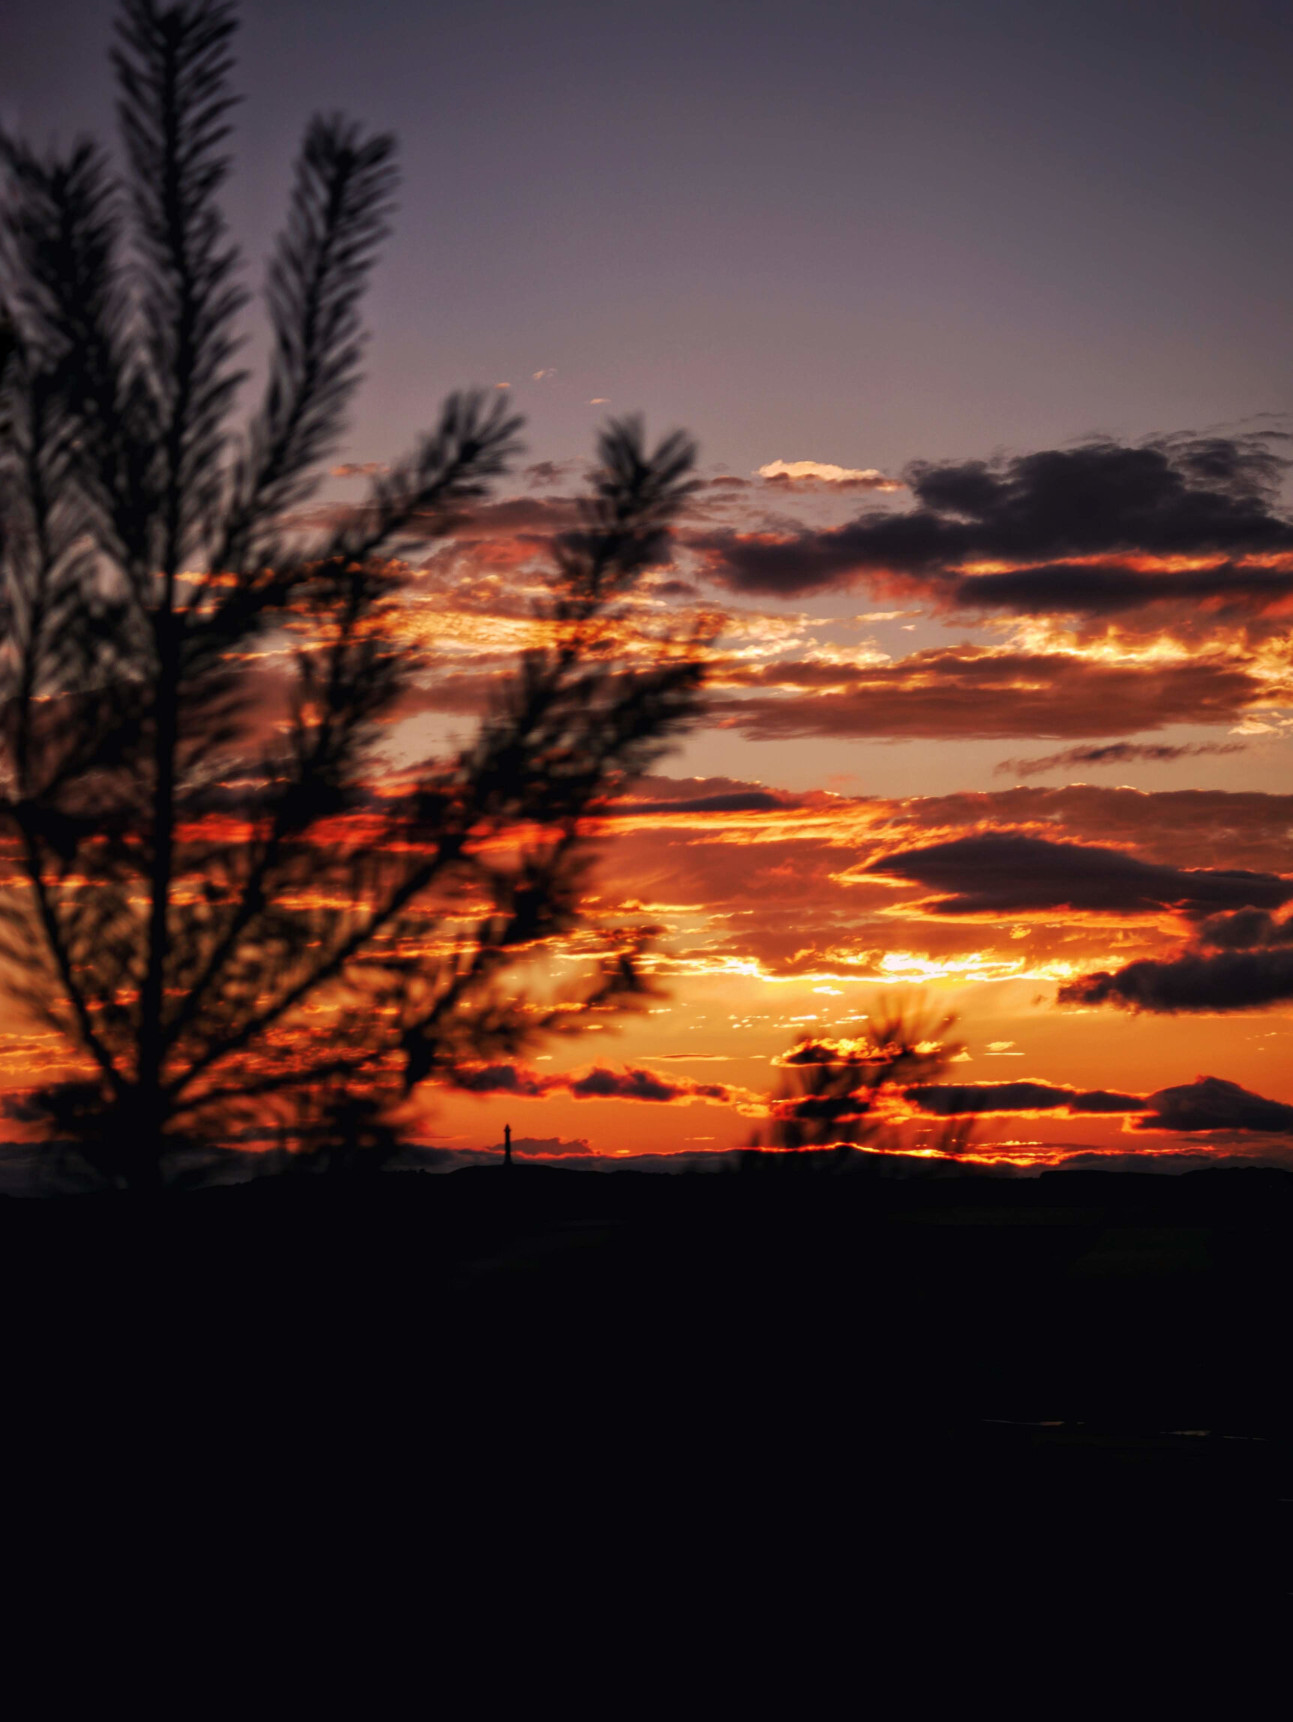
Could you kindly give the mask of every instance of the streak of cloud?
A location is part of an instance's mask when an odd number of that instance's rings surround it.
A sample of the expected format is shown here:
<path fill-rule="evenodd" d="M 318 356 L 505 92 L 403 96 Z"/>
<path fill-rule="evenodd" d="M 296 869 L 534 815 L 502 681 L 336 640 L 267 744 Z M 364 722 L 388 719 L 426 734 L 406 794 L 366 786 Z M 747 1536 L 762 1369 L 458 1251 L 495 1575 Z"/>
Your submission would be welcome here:
<path fill-rule="evenodd" d="M 1180 723 L 1233 723 L 1271 696 L 1269 686 L 1242 664 L 1185 658 L 1156 662 L 1107 662 L 1064 653 L 997 652 L 955 648 L 924 650 L 896 663 L 859 668 L 852 675 L 838 666 L 777 664 L 744 673 L 746 683 L 762 681 L 787 691 L 727 695 L 713 702 L 710 721 L 756 740 L 813 736 L 1007 739 L 1023 737 L 1084 738 L 1149 731 Z M 794 687 L 813 687 L 821 691 L 795 698 Z"/>
<path fill-rule="evenodd" d="M 1032 1081 L 994 1084 L 920 1085 L 904 1090 L 904 1097 L 924 1112 L 943 1117 L 1061 1113 L 1068 1115 L 1126 1115 L 1131 1130 L 1190 1133 L 1220 1131 L 1265 1134 L 1293 1134 L 1293 1106 L 1266 1098 L 1224 1079 L 1203 1075 L 1191 1083 L 1165 1088 L 1145 1096 L 1098 1090 L 1084 1091 L 1061 1085 Z"/>
<path fill-rule="evenodd" d="M 1183 759 L 1240 753 L 1246 750 L 1245 742 L 1176 745 L 1121 743 L 1072 747 L 1049 755 L 1028 759 L 1007 759 L 994 768 L 995 775 L 1034 776 L 1057 770 L 1070 770 L 1089 766 L 1101 767 L 1143 763 L 1173 763 Z"/>
<path fill-rule="evenodd" d="M 904 1097 L 925 1112 L 938 1116 L 962 1116 L 1062 1111 L 1076 1115 L 1111 1115 L 1141 1113 L 1148 1103 L 1144 1097 L 1100 1090 L 1086 1091 L 1044 1082 L 1028 1080 L 1002 1083 L 918 1085 L 904 1090 Z"/>
<path fill-rule="evenodd" d="M 727 1105 L 752 1098 L 745 1089 L 726 1084 L 704 1083 L 685 1078 L 664 1077 L 642 1067 L 626 1067 L 618 1071 L 597 1064 L 584 1072 L 542 1073 L 514 1063 L 496 1063 L 454 1073 L 454 1085 L 468 1093 L 510 1095 L 520 1098 L 542 1098 L 563 1092 L 575 1099 L 610 1099 L 662 1104 L 686 1104 L 698 1100 Z"/>

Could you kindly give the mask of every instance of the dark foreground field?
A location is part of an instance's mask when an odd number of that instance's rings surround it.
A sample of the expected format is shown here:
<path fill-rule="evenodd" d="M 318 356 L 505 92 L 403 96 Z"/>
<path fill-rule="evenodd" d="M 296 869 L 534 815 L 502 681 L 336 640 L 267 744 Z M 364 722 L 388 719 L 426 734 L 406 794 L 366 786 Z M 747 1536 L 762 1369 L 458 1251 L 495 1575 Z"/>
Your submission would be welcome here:
<path fill-rule="evenodd" d="M 1030 1179 L 886 1180 L 773 1171 L 707 1176 L 601 1175 L 528 1166 L 362 1180 L 298 1175 L 151 1201 L 86 1196 L 0 1205 L 0 1256 L 8 1334 L 10 1479 L 20 1494 L 86 1503 L 168 1489 L 182 1537 L 222 1537 L 218 1512 L 195 1529 L 193 1502 L 263 1500 L 258 1537 L 339 1540 L 410 1539 L 442 1579 L 447 1565 L 489 1588 L 532 1584 L 536 1550 L 573 1546 L 590 1587 L 667 1567 L 694 1597 L 745 1587 L 776 1615 L 779 1597 L 997 1603 L 1007 1614 L 1044 1595 L 1069 1608 L 1141 1610 L 1164 1601 L 1278 1610 L 1293 1589 L 1286 1522 L 1293 1514 L 1293 1392 L 1287 1335 L 1293 1300 L 1293 1176 L 1274 1171 L 1219 1171 L 1175 1177 L 1072 1173 Z"/>

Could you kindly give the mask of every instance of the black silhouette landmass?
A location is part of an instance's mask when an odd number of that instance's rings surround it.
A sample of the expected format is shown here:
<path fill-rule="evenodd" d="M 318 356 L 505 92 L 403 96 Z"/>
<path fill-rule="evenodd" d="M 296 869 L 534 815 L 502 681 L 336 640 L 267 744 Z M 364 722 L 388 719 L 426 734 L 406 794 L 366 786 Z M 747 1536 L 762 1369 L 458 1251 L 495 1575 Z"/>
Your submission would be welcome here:
<path fill-rule="evenodd" d="M 807 1572 L 840 1607 L 931 1585 L 966 1606 L 1022 1607 L 1042 1594 L 1123 1606 L 1282 1606 L 1293 1586 L 1284 1531 L 1293 1489 L 1293 1398 L 1286 1331 L 1293 1287 L 1293 1174 L 1256 1168 L 1161 1176 L 1073 1172 L 1036 1179 L 815 1177 L 769 1171 L 721 1176 L 601 1175 L 520 1163 L 438 1175 L 272 1177 L 170 1197 L 0 1201 L 0 1274 L 9 1315 L 10 1441 L 56 1493 L 138 1468 L 177 1474 L 181 1494 L 284 1490 L 342 1518 L 377 1500 L 403 1524 L 473 1524 L 477 1535 L 591 1539 L 611 1563 L 668 1534 L 708 1550 L 717 1574 L 779 1574 L 800 1599 Z"/>

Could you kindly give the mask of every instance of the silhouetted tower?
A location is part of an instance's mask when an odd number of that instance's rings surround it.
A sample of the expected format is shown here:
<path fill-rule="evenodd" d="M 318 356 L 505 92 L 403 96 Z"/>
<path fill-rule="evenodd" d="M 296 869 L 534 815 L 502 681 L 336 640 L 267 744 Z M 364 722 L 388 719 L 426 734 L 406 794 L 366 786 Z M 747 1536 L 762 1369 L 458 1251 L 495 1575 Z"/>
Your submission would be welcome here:
<path fill-rule="evenodd" d="M 512 1163 L 511 1134 L 510 1124 L 505 1124 L 504 1133 L 504 1147 L 505 1151 L 504 1160 L 505 1167 L 510 1167 Z"/>

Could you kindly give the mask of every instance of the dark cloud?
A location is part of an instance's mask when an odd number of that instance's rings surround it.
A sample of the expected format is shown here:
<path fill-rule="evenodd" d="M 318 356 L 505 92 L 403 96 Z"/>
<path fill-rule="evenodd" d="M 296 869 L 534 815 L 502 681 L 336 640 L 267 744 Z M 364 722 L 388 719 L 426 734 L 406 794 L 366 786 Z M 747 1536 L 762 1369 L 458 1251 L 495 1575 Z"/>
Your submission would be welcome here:
<path fill-rule="evenodd" d="M 1190 1084 L 1164 1089 L 1150 1096 L 1144 1113 L 1134 1121 L 1134 1128 L 1142 1130 L 1169 1130 L 1185 1132 L 1235 1130 L 1271 1134 L 1293 1133 L 1293 1106 L 1267 1099 L 1244 1089 L 1235 1083 L 1213 1077 L 1200 1077 Z"/>
<path fill-rule="evenodd" d="M 618 1072 L 598 1066 L 582 1075 L 566 1072 L 540 1073 L 513 1063 L 498 1063 L 454 1073 L 452 1080 L 457 1088 L 478 1094 L 509 1094 L 522 1098 L 542 1098 L 562 1091 L 577 1099 L 617 1099 L 657 1103 L 703 1099 L 726 1103 L 737 1097 L 736 1092 L 726 1085 L 701 1083 L 685 1078 L 674 1080 L 642 1068 L 627 1068 Z"/>
<path fill-rule="evenodd" d="M 899 573 L 946 584 L 952 601 L 1008 607 L 1083 607 L 1084 575 L 1101 585 L 1102 570 L 1065 568 L 1053 583 L 1067 592 L 1063 606 L 1051 594 L 1043 569 L 1029 591 L 982 586 L 996 574 L 969 579 L 952 572 L 971 560 L 1056 564 L 1075 558 L 1140 554 L 1240 556 L 1293 549 L 1293 524 L 1275 510 L 1276 488 L 1287 464 L 1266 435 L 1202 438 L 1185 435 L 1129 446 L 1106 438 L 1067 450 L 1048 450 L 990 462 L 916 463 L 905 472 L 916 506 L 905 513 L 869 510 L 841 528 L 788 535 L 713 533 L 696 536 L 694 546 L 706 557 L 711 577 L 738 590 L 788 596 L 836 585 L 870 573 Z M 1100 604 L 1123 601 L 1117 580 L 1101 593 Z M 956 589 L 965 584 L 976 587 L 972 598 Z"/>
<path fill-rule="evenodd" d="M 1111 1004 L 1126 1009 L 1162 1014 L 1182 1012 L 1223 1013 L 1261 1009 L 1293 998 L 1293 947 L 1287 946 L 1252 950 L 1229 950 L 1208 954 L 1190 950 L 1171 960 L 1141 959 L 1116 972 L 1101 971 L 1065 985 L 1059 992 L 1060 1003 L 1083 1005 Z"/>
<path fill-rule="evenodd" d="M 508 1063 L 491 1065 L 478 1069 L 455 1074 L 454 1081 L 456 1087 L 472 1093 L 489 1093 L 512 1094 L 521 1097 L 538 1097 L 547 1093 L 552 1085 L 551 1079 L 516 1065 Z"/>
<path fill-rule="evenodd" d="M 1293 1133 L 1293 1106 L 1260 1097 L 1230 1081 L 1202 1076 L 1190 1084 L 1164 1089 L 1146 1097 L 1103 1091 L 1082 1091 L 1041 1082 L 955 1085 L 922 1085 L 905 1090 L 906 1097 L 925 1111 L 941 1116 L 1047 1111 L 1094 1115 L 1132 1115 L 1132 1127 L 1139 1131 L 1199 1132 L 1220 1130 L 1269 1134 Z"/>
<path fill-rule="evenodd" d="M 1140 959 L 1117 971 L 1101 971 L 1066 985 L 1059 994 L 1061 1002 L 1080 1004 L 1112 1004 L 1127 1009 L 1166 1014 L 1193 1011 L 1214 1013 L 1260 1009 L 1293 998 L 1293 917 L 1277 920 L 1267 909 L 1250 904 L 1232 911 L 1210 914 L 1197 927 L 1194 947 L 1168 959 Z"/>
<path fill-rule="evenodd" d="M 610 808 L 611 813 L 661 813 L 700 811 L 763 811 L 796 806 L 804 800 L 804 796 L 783 791 L 771 792 L 761 782 L 720 776 L 677 778 L 662 774 L 648 774 L 635 781 L 634 794 L 616 801 Z"/>
<path fill-rule="evenodd" d="M 1136 763 L 1171 763 L 1182 759 L 1213 755 L 1226 755 L 1245 751 L 1245 743 L 1229 743 L 1166 745 L 1119 743 L 1073 747 L 1049 755 L 1028 759 L 1007 759 L 995 767 L 995 773 L 1023 777 L 1090 766 L 1104 767 Z"/>
<path fill-rule="evenodd" d="M 1083 1114 L 1124 1114 L 1143 1111 L 1147 1102 L 1141 1097 L 1106 1091 L 1083 1091 L 1036 1081 L 954 1085 L 935 1084 L 914 1086 L 905 1090 L 905 1097 L 926 1112 L 941 1116 L 1062 1110 Z"/>
<path fill-rule="evenodd" d="M 1152 792 L 1125 787 L 1072 784 L 1061 787 L 1018 786 L 996 791 L 963 791 L 888 804 L 901 824 L 942 834 L 950 828 L 981 829 L 994 826 L 1044 830 L 1054 839 L 1129 847 L 1150 858 L 1174 862 L 1184 854 L 1198 867 L 1247 868 L 1279 873 L 1288 865 L 1293 824 L 1293 795 L 1192 789 Z"/>
<path fill-rule="evenodd" d="M 842 1096 L 816 1095 L 776 1101 L 770 1108 L 772 1117 L 785 1120 L 837 1123 L 866 1117 L 871 1109 L 871 1099 L 861 1093 Z"/>
<path fill-rule="evenodd" d="M 700 813 L 730 813 L 778 810 L 792 804 L 785 798 L 760 789 L 712 794 L 682 799 L 630 801 L 618 801 L 607 810 L 606 817 L 622 817 L 646 815 L 666 815 Z"/>
<path fill-rule="evenodd" d="M 1240 567 L 1228 562 L 1201 569 L 1146 571 L 1116 559 L 1101 563 L 1054 564 L 958 578 L 945 597 L 956 608 L 1000 610 L 1019 615 L 1071 615 L 1112 616 L 1154 605 L 1189 603 L 1206 605 L 1210 612 L 1258 613 L 1284 609 L 1293 593 L 1293 570 L 1264 567 Z"/>
<path fill-rule="evenodd" d="M 939 914 L 1016 913 L 1054 910 L 1141 913 L 1172 909 L 1191 915 L 1247 906 L 1278 906 L 1293 899 L 1293 883 L 1274 875 L 1232 870 L 1183 869 L 1144 861 L 1118 850 L 1049 841 L 1020 833 L 982 832 L 967 837 L 892 854 L 872 863 L 863 871 L 906 878 L 939 893 L 942 899 L 929 906 Z"/>
<path fill-rule="evenodd" d="M 755 739 L 811 736 L 913 738 L 1076 738 L 1150 731 L 1179 723 L 1233 723 L 1270 690 L 1241 667 L 1220 662 L 1184 659 L 1150 664 L 1097 662 L 1069 653 L 981 652 L 966 648 L 920 651 L 897 663 L 856 670 L 818 664 L 779 664 L 757 672 L 757 679 L 768 685 L 826 687 L 810 695 L 771 693 L 728 696 L 713 703 L 711 721 Z"/>
<path fill-rule="evenodd" d="M 723 1101 L 731 1099 L 731 1090 L 724 1085 L 691 1083 L 687 1081 L 675 1082 L 643 1069 L 630 1068 L 619 1072 L 597 1066 L 585 1076 L 568 1082 L 568 1091 L 576 1099 L 620 1099 L 661 1103 L 690 1098 L 702 1098 Z"/>
<path fill-rule="evenodd" d="M 1197 929 L 1196 940 L 1202 946 L 1224 950 L 1239 950 L 1293 944 L 1293 919 L 1278 921 L 1263 909 L 1245 908 L 1232 913 L 1209 916 Z"/>

